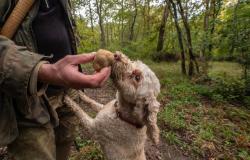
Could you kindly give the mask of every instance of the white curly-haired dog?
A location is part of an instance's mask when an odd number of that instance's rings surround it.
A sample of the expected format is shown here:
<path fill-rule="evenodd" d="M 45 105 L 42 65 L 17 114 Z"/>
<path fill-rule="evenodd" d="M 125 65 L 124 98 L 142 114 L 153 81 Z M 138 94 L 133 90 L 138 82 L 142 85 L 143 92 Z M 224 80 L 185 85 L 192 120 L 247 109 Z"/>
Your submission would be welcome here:
<path fill-rule="evenodd" d="M 159 139 L 159 129 L 157 125 L 157 115 L 160 105 L 156 98 L 160 91 L 160 84 L 158 79 L 152 70 L 140 61 L 130 61 L 126 56 L 119 52 L 114 55 L 116 60 L 112 67 L 111 77 L 118 91 L 115 99 L 105 105 L 100 104 L 86 96 L 81 92 L 79 93 L 82 100 L 88 103 L 94 110 L 98 112 L 97 116 L 94 119 L 89 116 L 81 109 L 82 108 L 66 95 L 64 100 L 66 104 L 72 108 L 80 119 L 84 127 L 89 133 L 93 139 L 99 142 L 105 155 L 108 160 L 146 160 L 144 149 L 144 146 L 147 136 L 155 143 L 158 143 Z"/>

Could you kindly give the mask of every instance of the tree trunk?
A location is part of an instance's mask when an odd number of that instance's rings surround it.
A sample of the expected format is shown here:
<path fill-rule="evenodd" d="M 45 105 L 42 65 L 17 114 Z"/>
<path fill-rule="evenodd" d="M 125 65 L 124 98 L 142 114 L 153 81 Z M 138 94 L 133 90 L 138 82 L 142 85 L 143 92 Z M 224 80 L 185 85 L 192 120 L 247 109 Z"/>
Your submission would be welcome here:
<path fill-rule="evenodd" d="M 144 1 L 142 10 L 143 22 L 143 32 L 142 36 L 145 36 L 147 31 L 147 27 L 145 26 L 147 26 L 146 19 L 146 2 Z"/>
<path fill-rule="evenodd" d="M 202 65 L 201 63 L 202 74 L 207 76 L 208 72 L 208 64 L 206 56 L 207 56 L 206 52 L 208 47 L 210 36 L 208 32 L 209 26 L 210 6 L 209 8 L 210 0 L 204 0 L 205 9 L 204 20 L 203 28 L 204 32 L 202 48 L 201 53 L 202 53 L 200 57 L 201 59 Z"/>
<path fill-rule="evenodd" d="M 212 19 L 210 33 L 210 37 L 212 37 L 215 30 L 215 23 L 216 25 L 215 21 L 217 18 L 219 14 L 222 4 L 222 2 L 221 2 L 222 0 L 211 0 L 210 3 L 210 12 L 212 16 Z M 209 57 L 211 54 L 211 53 L 213 46 L 213 44 L 210 40 L 208 48 Z M 216 6 L 216 1 L 217 3 L 218 6 Z"/>
<path fill-rule="evenodd" d="M 143 2 L 142 4 L 143 6 L 141 10 L 143 12 L 141 13 L 143 18 L 142 30 L 143 34 L 142 35 L 143 37 L 148 35 L 150 28 L 150 1 L 152 0 L 145 0 L 141 1 Z M 140 1 L 137 2 L 140 3 Z"/>
<path fill-rule="evenodd" d="M 117 38 L 120 43 L 121 43 L 121 18 L 118 19 L 117 32 L 118 34 L 117 35 L 118 37 Z"/>
<path fill-rule="evenodd" d="M 237 44 L 236 44 L 238 41 L 238 23 L 237 25 L 238 21 L 237 12 L 240 1 L 241 0 L 238 0 L 234 8 L 233 15 L 233 22 L 232 27 L 233 25 L 232 30 L 235 32 L 233 32 L 234 34 L 231 47 L 230 52 L 229 50 L 230 55 L 233 55 L 234 51 L 237 46 Z"/>
<path fill-rule="evenodd" d="M 99 21 L 98 21 L 101 33 L 100 36 L 101 48 L 105 48 L 106 46 L 105 37 L 105 33 L 103 23 L 102 10 L 103 4 L 103 0 L 96 0 L 97 13 L 98 15 Z"/>
<path fill-rule="evenodd" d="M 110 39 L 109 38 L 110 33 L 109 32 L 109 23 L 106 23 L 105 27 L 106 25 L 106 45 L 109 46 Z"/>
<path fill-rule="evenodd" d="M 208 37 L 209 21 L 209 10 L 210 12 L 209 5 L 209 1 L 211 0 L 204 0 L 205 7 L 204 22 L 203 27 L 205 35 L 203 40 L 202 51 L 202 57 L 200 58 L 205 59 L 206 54 L 206 50 L 208 42 Z"/>
<path fill-rule="evenodd" d="M 131 25 L 130 30 L 129 40 L 132 41 L 134 37 L 134 28 L 136 20 L 137 14 L 137 0 L 133 0 L 134 4 L 134 9 L 135 9 L 132 21 Z"/>
<path fill-rule="evenodd" d="M 158 39 L 157 48 L 157 52 L 161 51 L 163 48 L 164 40 L 165 28 L 169 13 L 169 7 L 167 2 L 165 1 L 166 4 L 165 5 L 162 17 L 161 26 L 160 24 L 159 31 Z"/>
<path fill-rule="evenodd" d="M 92 8 L 91 4 L 91 0 L 88 1 L 89 13 L 91 25 L 91 29 L 93 33 L 94 31 L 93 18 Z"/>
<path fill-rule="evenodd" d="M 150 28 L 150 8 L 151 10 L 150 5 L 150 0 L 146 0 L 147 6 L 147 31 L 146 32 L 148 36 L 149 34 L 151 29 Z"/>
<path fill-rule="evenodd" d="M 110 42 L 113 43 L 113 33 L 114 35 L 113 23 L 111 23 L 110 28 Z"/>
<path fill-rule="evenodd" d="M 123 46 L 124 42 L 124 0 L 122 0 L 121 6 L 122 4 L 121 9 L 121 13 L 122 11 L 121 16 L 121 46 Z"/>
<path fill-rule="evenodd" d="M 190 60 L 189 61 L 189 70 L 188 74 L 189 76 L 193 76 L 194 72 L 194 65 L 195 63 L 197 73 L 199 73 L 199 67 L 195 57 L 193 53 L 192 42 L 191 34 L 190 29 L 188 22 L 188 20 L 185 15 L 184 12 L 182 5 L 180 0 L 177 0 L 177 3 L 179 7 L 180 15 L 181 15 L 185 30 L 186 30 L 187 43 L 189 56 Z"/>
<path fill-rule="evenodd" d="M 168 4 L 170 12 L 171 10 L 170 6 L 172 6 L 173 10 L 172 13 L 174 20 L 177 33 L 179 45 L 181 52 L 181 66 L 182 72 L 185 76 L 186 75 L 186 71 L 185 58 L 185 53 L 183 44 L 182 33 L 180 27 L 178 23 L 177 11 L 175 3 L 174 4 L 173 0 L 170 0 L 168 1 L 172 4 Z"/>

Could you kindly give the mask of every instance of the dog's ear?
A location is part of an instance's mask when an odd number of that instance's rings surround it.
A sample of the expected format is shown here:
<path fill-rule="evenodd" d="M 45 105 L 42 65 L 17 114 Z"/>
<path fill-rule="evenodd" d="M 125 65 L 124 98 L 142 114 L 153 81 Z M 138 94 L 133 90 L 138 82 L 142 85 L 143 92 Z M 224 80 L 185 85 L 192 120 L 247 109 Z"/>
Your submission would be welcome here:
<path fill-rule="evenodd" d="M 159 142 L 160 132 L 158 125 L 157 127 L 157 114 L 159 111 L 160 104 L 157 100 L 156 97 L 152 96 L 147 99 L 148 107 L 148 113 L 146 125 L 147 125 L 147 134 L 150 139 L 156 144 L 160 143 Z"/>

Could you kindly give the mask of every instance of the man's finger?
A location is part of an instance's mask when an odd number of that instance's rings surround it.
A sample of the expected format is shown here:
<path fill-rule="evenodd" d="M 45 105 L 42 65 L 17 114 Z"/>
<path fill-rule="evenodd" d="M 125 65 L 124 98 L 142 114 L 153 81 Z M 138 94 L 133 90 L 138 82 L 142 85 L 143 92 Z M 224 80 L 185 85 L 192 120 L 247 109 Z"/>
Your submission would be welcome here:
<path fill-rule="evenodd" d="M 76 55 L 71 57 L 72 59 L 72 63 L 75 64 L 82 64 L 93 61 L 95 57 L 95 52 L 93 52 L 89 54 L 84 54 Z"/>
<path fill-rule="evenodd" d="M 105 81 L 106 80 L 108 79 L 111 71 L 110 67 L 106 67 L 104 68 L 99 72 L 98 72 L 93 75 L 86 75 L 83 77 L 85 80 L 85 81 L 90 83 L 90 86 L 95 87 L 101 87 L 101 86 Z"/>
<path fill-rule="evenodd" d="M 110 67 L 106 67 L 104 68 L 99 72 L 96 73 L 92 76 L 95 76 L 96 84 L 97 82 L 97 87 L 101 87 L 106 81 L 109 77 L 110 76 L 111 68 Z"/>
<path fill-rule="evenodd" d="M 111 68 L 110 71 L 108 75 L 106 75 L 105 80 L 104 78 L 100 85 L 103 86 L 104 84 L 108 79 L 111 73 Z M 109 68 L 110 68 L 110 67 L 109 66 Z"/>

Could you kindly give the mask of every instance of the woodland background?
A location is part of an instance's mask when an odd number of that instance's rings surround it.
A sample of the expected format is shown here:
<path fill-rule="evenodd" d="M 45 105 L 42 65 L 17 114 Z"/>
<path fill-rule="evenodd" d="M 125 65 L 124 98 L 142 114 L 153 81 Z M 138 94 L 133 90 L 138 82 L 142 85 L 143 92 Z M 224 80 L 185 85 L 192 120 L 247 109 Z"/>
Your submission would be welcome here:
<path fill-rule="evenodd" d="M 161 92 L 159 98 L 161 108 L 158 118 L 158 124 L 161 130 L 161 140 L 160 145 L 156 146 L 147 141 L 146 146 L 146 155 L 148 160 L 198 159 L 213 160 L 217 159 L 250 160 L 250 0 L 70 0 L 75 21 L 79 53 L 91 52 L 103 48 L 113 51 L 121 51 L 132 59 L 138 59 L 149 65 L 161 81 Z M 79 130 L 79 134 L 72 149 L 72 155 L 70 160 L 105 160 L 98 143 L 85 138 L 83 130 Z M 85 93 L 100 102 L 105 103 L 114 98 L 115 92 L 113 84 L 109 81 L 102 89 L 86 89 Z M 8 160 L 7 148 L 0 148 L 0 160 Z M 82 66 L 88 70 L 91 66 Z"/>
<path fill-rule="evenodd" d="M 159 116 L 159 124 L 161 128 L 162 142 L 175 147 L 191 159 L 250 159 L 250 35 L 250 0 L 245 0 L 72 0 L 72 10 L 76 24 L 80 53 L 95 51 L 102 47 L 113 51 L 120 50 L 133 59 L 139 59 L 145 62 L 155 71 L 161 82 L 162 90 L 160 97 L 162 107 Z M 103 159 L 102 154 L 95 143 L 79 137 L 77 143 L 83 151 L 80 157 L 84 159 Z M 72 159 L 80 156 L 74 155 Z"/>

